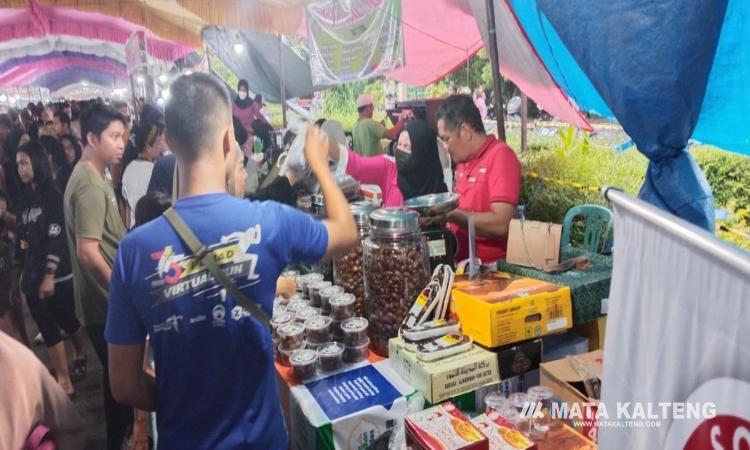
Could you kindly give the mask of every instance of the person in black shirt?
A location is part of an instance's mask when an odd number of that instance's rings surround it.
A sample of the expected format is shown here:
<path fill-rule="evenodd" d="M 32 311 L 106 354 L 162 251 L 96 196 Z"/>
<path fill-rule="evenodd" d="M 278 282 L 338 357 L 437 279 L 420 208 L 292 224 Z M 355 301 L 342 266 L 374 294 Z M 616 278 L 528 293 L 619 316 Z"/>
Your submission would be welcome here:
<path fill-rule="evenodd" d="M 86 359 L 83 330 L 75 315 L 72 268 L 65 237 L 65 223 L 63 213 L 63 197 L 51 178 L 48 159 L 44 149 L 39 143 L 32 141 L 20 147 L 16 155 L 19 176 L 23 187 L 17 220 L 16 261 L 22 267 L 21 288 L 26 298 L 29 309 L 43 336 L 58 382 L 66 393 L 71 397 L 75 395 L 72 379 L 80 379 L 85 375 Z M 73 337 L 75 356 L 72 372 L 68 370 L 65 346 L 60 332 L 60 328 Z"/>

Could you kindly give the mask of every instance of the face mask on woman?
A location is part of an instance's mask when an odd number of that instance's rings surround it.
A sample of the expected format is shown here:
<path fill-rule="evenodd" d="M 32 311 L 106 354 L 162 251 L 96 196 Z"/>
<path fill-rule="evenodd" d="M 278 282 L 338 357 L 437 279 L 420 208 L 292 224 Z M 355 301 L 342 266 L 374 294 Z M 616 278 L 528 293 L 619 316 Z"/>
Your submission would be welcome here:
<path fill-rule="evenodd" d="M 241 100 L 245 100 L 247 98 L 248 94 L 248 92 L 246 91 L 240 91 L 239 90 L 238 95 Z"/>

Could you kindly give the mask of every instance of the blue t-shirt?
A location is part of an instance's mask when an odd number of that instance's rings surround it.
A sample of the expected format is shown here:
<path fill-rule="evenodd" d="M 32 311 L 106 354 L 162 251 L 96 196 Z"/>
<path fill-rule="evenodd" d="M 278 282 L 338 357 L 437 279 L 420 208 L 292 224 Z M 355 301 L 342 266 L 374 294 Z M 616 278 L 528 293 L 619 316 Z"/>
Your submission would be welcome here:
<path fill-rule="evenodd" d="M 154 353 L 157 389 L 157 422 L 160 449 L 286 449 L 288 441 L 279 400 L 270 333 L 233 300 L 195 260 L 163 216 L 134 230 L 121 241 L 112 272 L 106 332 L 107 341 L 118 346 L 142 343 L 148 333 Z M 293 262 L 311 263 L 321 259 L 327 247 L 327 231 L 321 222 L 295 209 L 273 202 L 251 202 L 221 193 L 180 199 L 176 204 L 176 210 L 200 240 L 210 248 L 222 268 L 249 297 L 259 303 L 271 316 L 277 278 L 286 266 Z"/>

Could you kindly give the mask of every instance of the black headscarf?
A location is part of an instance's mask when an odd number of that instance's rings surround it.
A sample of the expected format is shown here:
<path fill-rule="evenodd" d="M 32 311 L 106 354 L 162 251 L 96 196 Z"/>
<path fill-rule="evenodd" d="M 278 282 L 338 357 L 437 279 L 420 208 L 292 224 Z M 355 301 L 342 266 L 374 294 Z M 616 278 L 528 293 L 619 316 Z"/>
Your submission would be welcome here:
<path fill-rule="evenodd" d="M 239 98 L 239 96 L 235 96 L 234 103 L 241 109 L 245 109 L 249 107 L 254 100 L 250 98 L 249 91 L 249 84 L 245 79 L 241 79 L 238 83 L 238 92 L 243 86 L 247 92 L 248 90 L 248 96 L 244 100 Z"/>
<path fill-rule="evenodd" d="M 411 143 L 411 155 L 397 150 L 395 152 L 398 171 L 398 185 L 405 200 L 423 195 L 446 192 L 447 188 L 444 182 L 444 176 L 439 156 L 436 133 L 422 120 L 413 120 L 406 124 L 405 130 L 409 135 Z"/>

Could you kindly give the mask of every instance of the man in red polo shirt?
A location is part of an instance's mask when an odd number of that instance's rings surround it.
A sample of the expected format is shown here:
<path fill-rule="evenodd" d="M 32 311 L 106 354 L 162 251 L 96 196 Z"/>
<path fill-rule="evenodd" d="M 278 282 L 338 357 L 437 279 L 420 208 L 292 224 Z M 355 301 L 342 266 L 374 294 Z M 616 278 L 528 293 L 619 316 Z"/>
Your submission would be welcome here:
<path fill-rule="evenodd" d="M 486 264 L 505 258 L 509 225 L 519 200 L 521 177 L 521 167 L 515 153 L 508 145 L 491 135 L 487 135 L 479 112 L 470 97 L 466 95 L 451 95 L 443 102 L 436 115 L 439 136 L 456 165 L 455 190 L 459 197 L 459 207 L 448 215 L 449 227 L 458 240 L 457 262 L 468 258 L 468 218 L 473 215 L 477 234 L 477 256 Z"/>

